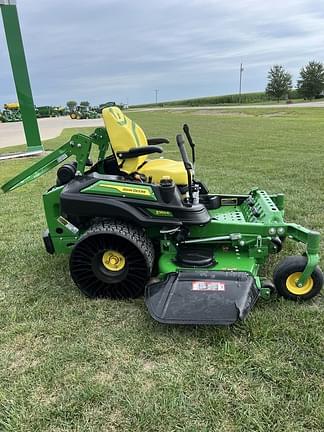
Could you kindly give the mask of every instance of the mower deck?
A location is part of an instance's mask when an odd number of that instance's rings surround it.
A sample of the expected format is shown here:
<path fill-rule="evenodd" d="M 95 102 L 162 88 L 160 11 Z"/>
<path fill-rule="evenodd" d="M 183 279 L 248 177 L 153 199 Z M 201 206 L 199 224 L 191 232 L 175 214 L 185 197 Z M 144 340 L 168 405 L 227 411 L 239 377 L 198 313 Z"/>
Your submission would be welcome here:
<path fill-rule="evenodd" d="M 159 322 L 167 324 L 204 324 L 229 325 L 234 323 L 239 319 L 244 319 L 259 297 L 259 291 L 256 286 L 253 276 L 243 272 L 235 272 L 191 270 L 183 271 L 168 274 L 165 280 L 147 286 L 145 294 L 145 302 L 152 317 Z"/>
<path fill-rule="evenodd" d="M 259 265 L 254 257 L 250 257 L 247 251 L 241 251 L 226 245 L 219 245 L 212 248 L 213 262 L 210 266 L 203 267 L 207 270 L 216 272 L 220 271 L 245 272 L 250 274 L 257 278 L 257 286 L 260 287 L 259 280 L 257 276 Z M 183 270 L 192 270 L 193 268 L 201 270 L 201 266 L 197 265 L 185 266 L 177 260 L 177 252 L 170 253 L 165 253 L 160 257 L 159 266 L 160 274 L 164 274 L 171 273 Z M 195 248 L 193 245 L 191 248 L 193 255 L 195 252 Z M 198 253 L 201 251 L 201 246 L 200 249 Z"/>

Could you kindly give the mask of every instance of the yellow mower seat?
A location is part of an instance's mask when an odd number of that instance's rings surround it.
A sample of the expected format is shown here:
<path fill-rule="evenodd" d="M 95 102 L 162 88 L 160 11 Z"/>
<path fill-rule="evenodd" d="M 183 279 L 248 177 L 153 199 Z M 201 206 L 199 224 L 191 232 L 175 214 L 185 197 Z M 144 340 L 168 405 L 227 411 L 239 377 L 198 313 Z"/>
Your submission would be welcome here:
<path fill-rule="evenodd" d="M 151 177 L 153 183 L 159 183 L 162 177 L 168 176 L 172 178 L 176 184 L 181 185 L 187 184 L 187 174 L 182 161 L 177 161 L 166 159 L 155 159 L 151 160 L 147 159 L 147 155 L 131 158 L 123 160 L 118 158 L 117 154 L 129 151 L 131 148 L 148 146 L 147 139 L 144 132 L 140 126 L 123 114 L 121 110 L 117 107 L 110 107 L 104 109 L 102 113 L 104 121 L 108 134 L 112 148 L 118 164 L 124 172 L 129 174 L 137 172 L 143 174 L 148 178 Z"/>

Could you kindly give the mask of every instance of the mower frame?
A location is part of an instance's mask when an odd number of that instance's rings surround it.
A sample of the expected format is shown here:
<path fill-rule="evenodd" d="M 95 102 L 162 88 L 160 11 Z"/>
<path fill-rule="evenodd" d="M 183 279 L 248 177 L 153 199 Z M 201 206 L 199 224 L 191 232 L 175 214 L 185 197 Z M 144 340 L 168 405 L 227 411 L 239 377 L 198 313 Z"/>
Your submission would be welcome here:
<path fill-rule="evenodd" d="M 319 262 L 319 255 L 320 233 L 293 223 L 286 223 L 283 218 L 284 214 L 284 194 L 269 195 L 264 191 L 253 189 L 249 194 L 237 195 L 217 195 L 223 203 L 233 205 L 240 203 L 253 196 L 258 202 L 258 211 L 262 212 L 262 222 L 258 222 L 248 205 L 243 205 L 243 210 L 248 216 L 248 221 L 230 220 L 223 217 L 223 220 L 217 220 L 217 209 L 213 219 L 205 225 L 195 225 L 190 228 L 190 238 L 183 243 L 219 244 L 231 244 L 237 251 L 243 247 L 247 249 L 249 257 L 254 258 L 256 265 L 251 267 L 251 271 L 260 290 L 261 297 L 268 298 L 270 294 L 269 288 L 262 286 L 261 279 L 258 275 L 259 266 L 264 263 L 269 254 L 269 250 L 276 254 L 276 245 L 271 243 L 275 235 L 302 243 L 306 246 L 307 265 L 298 280 L 297 285 L 301 287 L 312 273 Z M 98 128 L 89 136 L 79 134 L 73 135 L 69 141 L 24 171 L 2 186 L 3 191 L 7 192 L 23 185 L 44 174 L 72 156 L 76 159 L 76 177 L 84 175 L 93 145 L 97 147 L 97 173 L 104 175 L 103 163 L 110 144 L 108 134 L 104 128 Z M 54 186 L 43 195 L 43 199 L 48 228 L 44 236 L 47 251 L 51 253 L 70 253 L 71 249 L 82 233 L 71 223 L 62 216 L 58 204 L 64 186 Z M 161 264 L 165 261 L 168 253 L 174 253 L 172 243 L 167 235 L 161 238 L 161 249 L 164 253 Z M 149 202 L 146 206 L 151 208 L 151 212 L 157 212 L 161 223 L 161 210 L 154 210 L 154 202 Z M 176 267 L 164 263 L 164 272 L 174 271 Z M 167 209 L 164 214 L 167 225 L 168 221 Z M 146 188 L 152 188 L 152 184 L 147 184 Z M 96 193 L 96 181 L 93 186 Z M 121 196 L 126 197 L 122 192 Z"/>

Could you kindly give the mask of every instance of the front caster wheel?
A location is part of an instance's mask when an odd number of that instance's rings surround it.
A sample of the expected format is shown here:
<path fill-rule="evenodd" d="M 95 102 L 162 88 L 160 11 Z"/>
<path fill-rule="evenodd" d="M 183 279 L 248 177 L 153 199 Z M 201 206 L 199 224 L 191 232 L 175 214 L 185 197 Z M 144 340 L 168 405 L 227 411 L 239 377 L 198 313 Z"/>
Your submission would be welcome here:
<path fill-rule="evenodd" d="M 318 265 L 302 287 L 298 287 L 296 283 L 307 265 L 307 257 L 301 256 L 291 256 L 284 259 L 277 267 L 274 272 L 273 280 L 278 294 L 287 299 L 294 300 L 307 300 L 312 298 L 319 293 L 323 285 L 323 274 Z"/>
<path fill-rule="evenodd" d="M 145 286 L 150 277 L 154 259 L 154 248 L 152 242 L 147 237 L 142 229 L 130 225 L 124 222 L 112 221 L 104 221 L 92 226 L 80 239 L 73 248 L 70 259 L 70 270 L 72 278 L 81 291 L 89 297 L 103 298 L 107 297 L 116 299 L 135 298 L 143 294 Z"/>

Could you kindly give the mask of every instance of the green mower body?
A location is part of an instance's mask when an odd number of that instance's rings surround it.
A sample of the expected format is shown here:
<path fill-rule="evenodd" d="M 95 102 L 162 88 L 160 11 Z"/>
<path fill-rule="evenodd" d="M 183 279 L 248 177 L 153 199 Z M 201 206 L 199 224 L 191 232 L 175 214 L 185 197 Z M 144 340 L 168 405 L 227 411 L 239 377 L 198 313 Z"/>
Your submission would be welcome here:
<path fill-rule="evenodd" d="M 176 138 L 188 175 L 188 185 L 177 186 L 170 178 L 164 178 L 157 184 L 137 174 L 127 176 L 117 164 L 114 153 L 107 156 L 110 140 L 105 129 L 99 128 L 90 136 L 79 134 L 72 137 L 70 141 L 17 176 L 2 187 L 6 193 L 36 178 L 59 164 L 64 163 L 58 170 L 56 184 L 43 195 L 47 226 L 44 236 L 45 249 L 51 254 L 63 253 L 69 255 L 71 276 L 78 287 L 89 297 L 134 298 L 145 293 L 145 302 L 152 317 L 162 323 L 197 324 L 231 324 L 245 317 L 260 297 L 267 299 L 274 290 L 286 298 L 306 300 L 318 294 L 323 284 L 323 276 L 317 265 L 319 261 L 319 233 L 284 220 L 284 197 L 281 193 L 272 195 L 256 188 L 245 194 L 222 194 L 210 193 L 206 186 L 192 177 L 192 166 L 189 162 L 181 135 Z M 261 275 L 260 270 L 271 254 L 280 253 L 286 238 L 305 244 L 304 256 L 285 258 L 275 271 L 274 282 L 266 281 Z M 95 164 L 90 164 L 89 157 L 92 146 L 98 147 L 98 159 Z M 65 162 L 71 156 L 74 160 L 70 163 Z"/>

